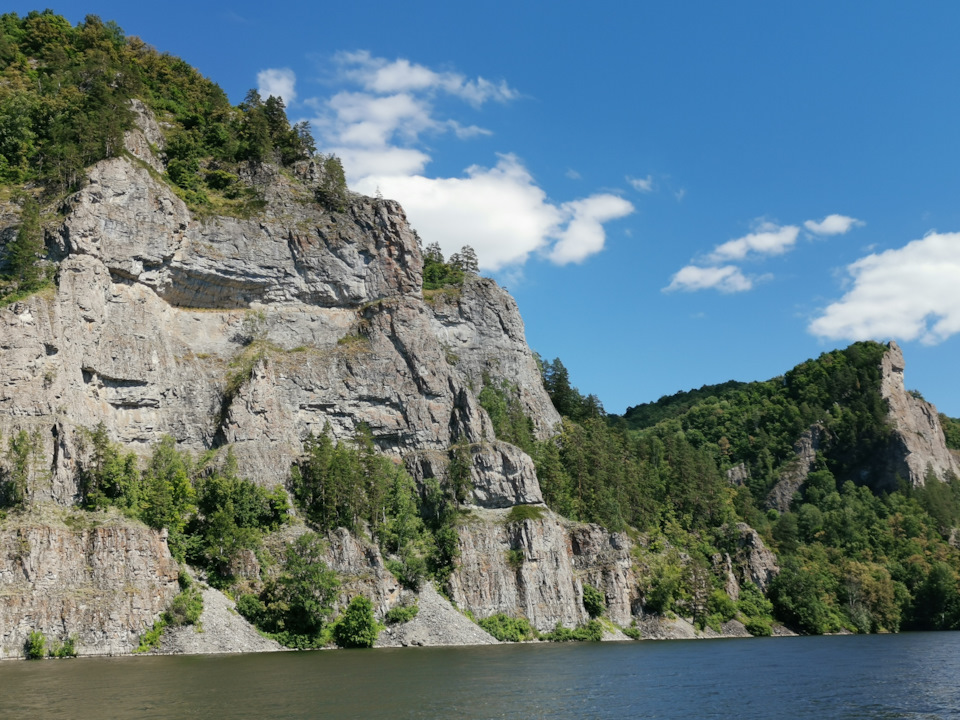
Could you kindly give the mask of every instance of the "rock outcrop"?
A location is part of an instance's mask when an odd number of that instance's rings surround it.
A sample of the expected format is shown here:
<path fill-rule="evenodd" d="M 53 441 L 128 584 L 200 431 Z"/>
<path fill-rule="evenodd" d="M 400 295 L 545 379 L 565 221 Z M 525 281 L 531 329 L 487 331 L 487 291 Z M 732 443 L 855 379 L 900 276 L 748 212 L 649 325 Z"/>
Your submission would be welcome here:
<path fill-rule="evenodd" d="M 892 428 L 892 435 L 881 476 L 876 484 L 881 488 L 895 489 L 900 478 L 913 486 L 922 486 L 930 473 L 937 480 L 944 481 L 952 475 L 960 478 L 960 465 L 946 446 L 943 432 L 935 406 L 906 390 L 904 383 L 904 361 L 902 351 L 896 343 L 891 341 L 881 363 L 881 394 L 887 402 L 889 409 L 888 418 Z"/>
<path fill-rule="evenodd" d="M 766 499 L 765 507 L 777 509 L 781 513 L 789 511 L 794 496 L 803 486 L 816 461 L 816 454 L 824 441 L 826 433 L 822 425 L 814 424 L 794 443 L 793 450 L 796 459 L 786 470 L 782 472 L 776 484 L 771 490 Z"/>
<path fill-rule="evenodd" d="M 26 640 L 32 631 L 42 632 L 49 642 L 62 642 L 73 636 L 79 653 L 87 655 L 127 654 L 137 647 L 140 634 L 149 627 L 179 591 L 177 564 L 171 557 L 163 534 L 114 514 L 88 514 L 47 506 L 0 522 L 0 657 L 22 657 Z"/>
<path fill-rule="evenodd" d="M 510 522 L 508 511 L 474 509 L 460 527 L 461 561 L 450 582 L 452 598 L 458 605 L 471 609 L 480 619 L 499 613 L 524 616 L 540 631 L 550 631 L 558 624 L 574 628 L 589 619 L 583 604 L 583 584 L 589 584 L 604 592 L 607 602 L 607 616 L 618 624 L 628 625 L 631 620 L 631 610 L 639 595 L 630 552 L 631 543 L 625 534 L 607 532 L 598 526 L 572 523 L 544 509 L 541 517 Z"/>

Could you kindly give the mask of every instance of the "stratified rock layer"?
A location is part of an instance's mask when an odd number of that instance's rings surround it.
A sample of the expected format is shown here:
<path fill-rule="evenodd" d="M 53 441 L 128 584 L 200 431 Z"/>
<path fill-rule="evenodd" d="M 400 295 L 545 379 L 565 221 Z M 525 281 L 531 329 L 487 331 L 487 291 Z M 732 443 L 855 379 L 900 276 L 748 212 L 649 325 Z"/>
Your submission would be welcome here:
<path fill-rule="evenodd" d="M 88 515 L 47 508 L 9 519 L 0 526 L 0 657 L 23 657 L 25 641 L 33 630 L 42 632 L 49 643 L 61 642 L 73 635 L 79 653 L 87 655 L 127 654 L 137 647 L 140 634 L 149 627 L 179 591 L 177 563 L 170 556 L 164 536 L 158 532 L 116 516 Z"/>

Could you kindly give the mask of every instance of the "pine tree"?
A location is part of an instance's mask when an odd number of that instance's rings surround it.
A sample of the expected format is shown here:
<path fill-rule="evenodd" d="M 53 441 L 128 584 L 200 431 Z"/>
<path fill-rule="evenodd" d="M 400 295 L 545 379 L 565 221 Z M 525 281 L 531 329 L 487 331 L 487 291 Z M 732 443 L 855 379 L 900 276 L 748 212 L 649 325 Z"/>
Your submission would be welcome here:
<path fill-rule="evenodd" d="M 46 253 L 39 215 L 39 205 L 31 196 L 24 199 L 21 215 L 21 222 L 15 239 L 7 248 L 7 257 L 8 277 L 16 282 L 20 291 L 29 292 L 38 288 L 43 282 L 43 272 L 37 261 Z"/>

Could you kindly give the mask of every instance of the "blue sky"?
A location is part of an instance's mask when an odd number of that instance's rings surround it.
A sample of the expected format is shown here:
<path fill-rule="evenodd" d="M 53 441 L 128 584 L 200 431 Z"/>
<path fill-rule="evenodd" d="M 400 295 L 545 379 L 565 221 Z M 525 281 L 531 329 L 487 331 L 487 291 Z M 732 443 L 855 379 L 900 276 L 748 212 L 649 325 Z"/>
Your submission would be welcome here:
<path fill-rule="evenodd" d="M 956 382 L 960 319 L 960 69 L 960 5 L 955 3 L 831 2 L 592 2 L 382 3 L 138 3 L 92 0 L 52 6 L 75 23 L 90 12 L 191 63 L 239 102 L 252 86 L 283 95 L 292 120 L 310 119 L 321 150 L 342 156 L 352 188 L 400 200 L 425 242 L 438 241 L 448 254 L 467 242 L 476 249 L 486 272 L 508 287 L 520 305 L 530 345 L 546 358 L 561 357 L 581 391 L 598 395 L 609 412 L 707 383 L 771 378 L 810 357 L 858 339 L 898 340 L 907 358 L 906 382 L 949 415 L 960 416 L 960 385 Z"/>

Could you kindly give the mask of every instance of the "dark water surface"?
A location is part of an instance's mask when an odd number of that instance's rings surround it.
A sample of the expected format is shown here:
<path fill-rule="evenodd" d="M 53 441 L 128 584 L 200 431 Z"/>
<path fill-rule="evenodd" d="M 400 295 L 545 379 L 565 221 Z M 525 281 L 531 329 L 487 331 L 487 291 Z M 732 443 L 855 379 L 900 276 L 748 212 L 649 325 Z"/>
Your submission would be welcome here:
<path fill-rule="evenodd" d="M 960 633 L 914 633 L 900 635 L 547 645 L 509 645 L 488 647 L 282 653 L 235 656 L 100 658 L 59 661 L 0 663 L 0 718 L 130 719 L 135 718 L 579 718 L 960 718 Z"/>

